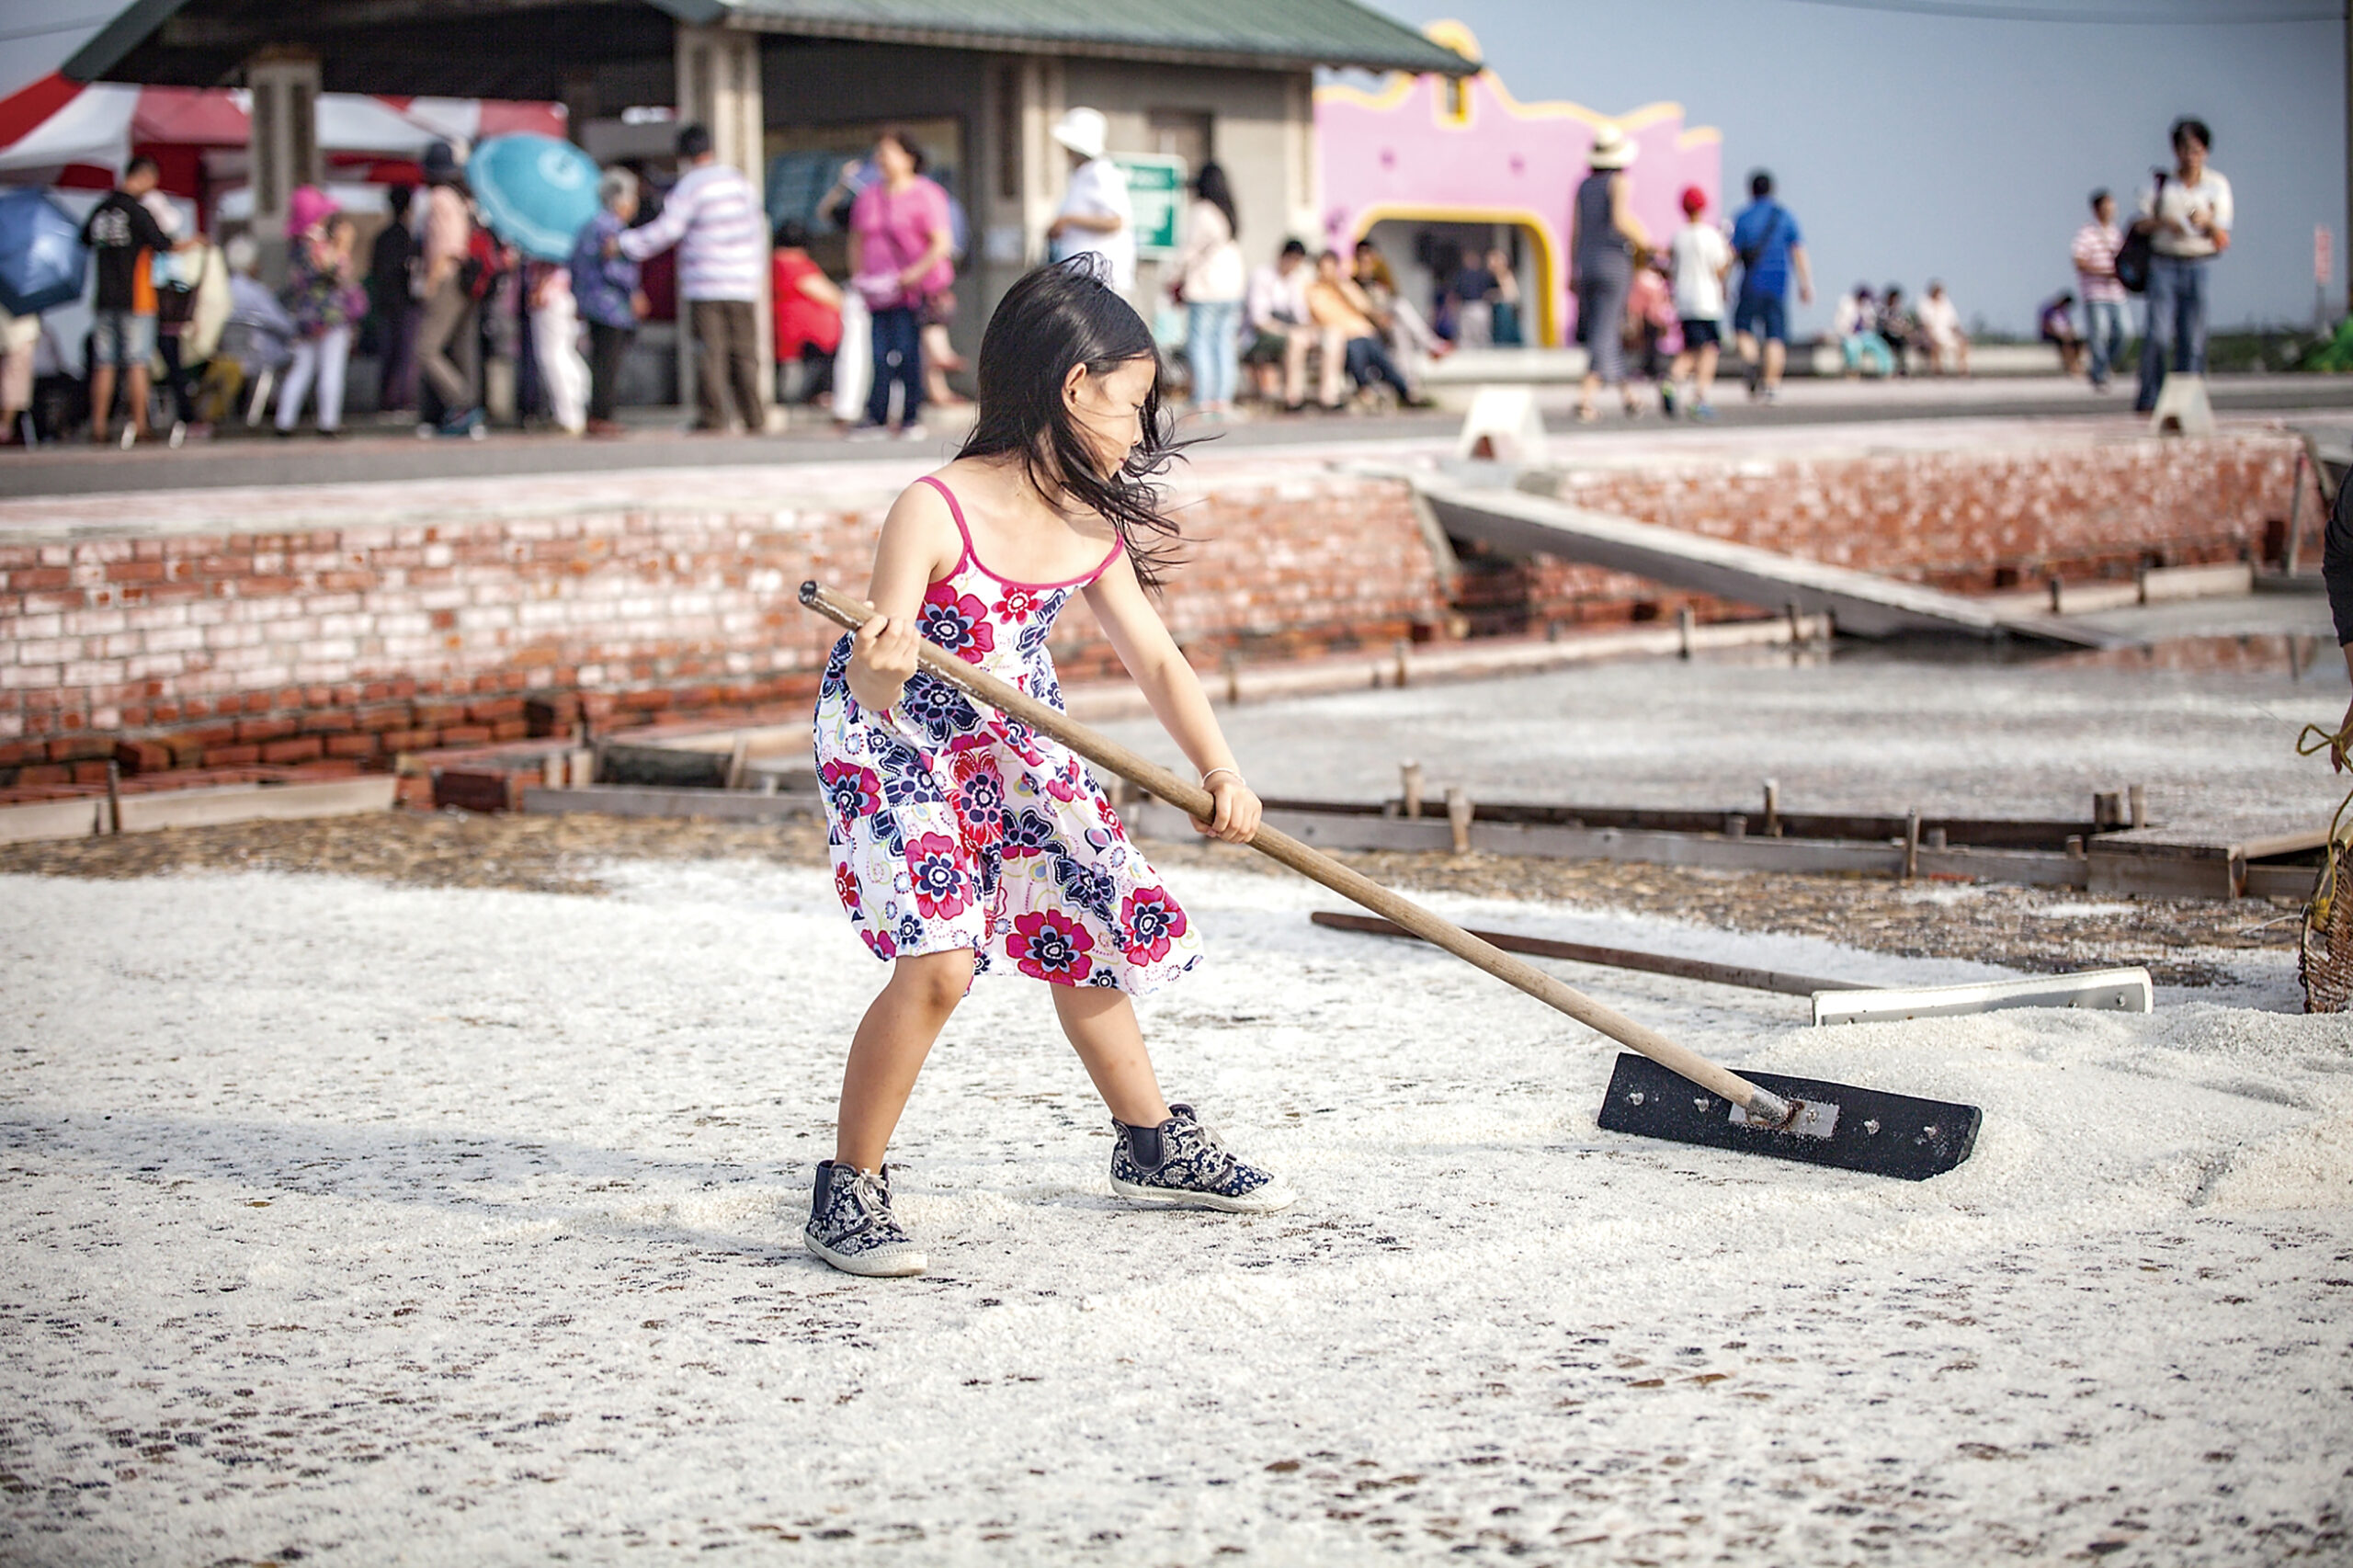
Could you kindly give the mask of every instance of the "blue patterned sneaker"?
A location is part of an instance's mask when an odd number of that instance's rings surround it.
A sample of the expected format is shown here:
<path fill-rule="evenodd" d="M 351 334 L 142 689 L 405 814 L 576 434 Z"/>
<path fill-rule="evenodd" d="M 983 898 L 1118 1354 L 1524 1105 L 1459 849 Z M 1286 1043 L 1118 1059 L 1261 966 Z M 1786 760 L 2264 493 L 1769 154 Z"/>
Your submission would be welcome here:
<path fill-rule="evenodd" d="M 1277 1176 L 1238 1159 L 1224 1148 L 1215 1133 L 1200 1123 L 1188 1105 L 1171 1105 L 1169 1119 L 1154 1128 L 1132 1127 L 1114 1120 L 1115 1140 L 1110 1177 L 1113 1193 L 1129 1201 L 1157 1206 L 1206 1208 L 1232 1212 L 1259 1213 L 1279 1211 L 1295 1203 L 1298 1195 Z"/>
<path fill-rule="evenodd" d="M 928 1261 L 892 1214 L 889 1167 L 874 1174 L 828 1160 L 818 1165 L 811 1216 L 803 1231 L 807 1249 L 835 1268 L 860 1277 L 900 1277 L 922 1274 Z"/>

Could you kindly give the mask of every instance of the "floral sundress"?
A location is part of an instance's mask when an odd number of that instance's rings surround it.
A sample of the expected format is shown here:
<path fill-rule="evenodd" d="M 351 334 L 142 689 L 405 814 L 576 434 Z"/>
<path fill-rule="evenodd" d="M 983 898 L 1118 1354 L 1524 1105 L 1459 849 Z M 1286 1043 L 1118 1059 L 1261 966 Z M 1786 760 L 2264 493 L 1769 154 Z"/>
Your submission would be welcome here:
<path fill-rule="evenodd" d="M 1003 963 L 1050 983 L 1109 987 L 1140 995 L 1159 988 L 1199 960 L 1199 940 L 1185 913 L 1132 843 L 1081 758 L 1050 737 L 972 700 L 944 680 L 918 668 L 889 711 L 862 710 L 847 685 L 852 640 L 842 637 L 825 665 L 813 731 L 837 894 L 868 947 L 881 960 L 964 949 L 976 952 L 976 973 Z M 964 547 L 953 571 L 929 587 L 920 608 L 920 631 L 927 641 L 1059 709 L 1064 704 L 1046 642 L 1060 608 L 1117 560 L 1119 545 L 1086 576 L 1058 584 L 1027 584 L 998 577 L 979 562 L 960 504 L 944 483 L 926 477 L 949 504 Z"/>

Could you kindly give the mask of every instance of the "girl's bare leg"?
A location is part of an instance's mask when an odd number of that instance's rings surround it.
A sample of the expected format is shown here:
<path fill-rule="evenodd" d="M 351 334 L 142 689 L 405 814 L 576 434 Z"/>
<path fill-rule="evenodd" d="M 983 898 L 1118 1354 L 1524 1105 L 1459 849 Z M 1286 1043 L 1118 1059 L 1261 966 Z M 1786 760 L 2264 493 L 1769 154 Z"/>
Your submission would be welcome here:
<path fill-rule="evenodd" d="M 967 949 L 898 959 L 884 990 L 869 1007 L 853 1039 L 839 1102 L 835 1161 L 870 1172 L 881 1169 L 887 1146 L 930 1048 L 963 995 L 973 973 L 974 955 Z"/>
<path fill-rule="evenodd" d="M 1131 1001 L 1125 994 L 1109 988 L 1052 985 L 1051 990 L 1061 1025 L 1113 1117 L 1128 1126 L 1156 1127 L 1169 1118 Z"/>

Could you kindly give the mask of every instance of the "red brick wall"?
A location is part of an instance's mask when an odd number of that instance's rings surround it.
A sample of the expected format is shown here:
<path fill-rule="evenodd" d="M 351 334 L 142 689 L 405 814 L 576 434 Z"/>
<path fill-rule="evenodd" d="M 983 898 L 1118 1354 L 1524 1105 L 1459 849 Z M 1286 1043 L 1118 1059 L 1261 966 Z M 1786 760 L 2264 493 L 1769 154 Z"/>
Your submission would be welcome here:
<path fill-rule="evenodd" d="M 888 494 L 835 510 L 731 515 L 665 509 L 489 519 L 444 527 L 382 524 L 273 532 L 81 539 L 63 543 L 0 542 L 0 785 L 101 777 L 109 754 L 131 771 L 338 761 L 381 767 L 396 753 L 566 732 L 582 699 L 603 726 L 709 710 L 734 714 L 805 702 L 834 633 L 796 601 L 804 577 L 860 589 Z M 1176 573 L 1164 606 L 1169 624 L 1197 659 L 1268 642 L 1300 653 L 1398 636 L 1445 613 L 1409 494 L 1402 483 L 1317 473 L 1282 482 L 1245 479 L 1214 488 L 1183 512 L 1192 563 Z M 1110 656 L 1081 606 L 1055 644 L 1074 677 L 1105 671 Z"/>
<path fill-rule="evenodd" d="M 2262 549 L 2266 520 L 2288 516 L 2299 443 L 2286 437 L 2232 437 L 2059 445 L 2018 449 L 1900 452 L 1779 464 L 1711 464 L 1570 472 L 1556 493 L 1580 506 L 1967 593 L 2063 578 L 2130 577 L 2138 567 L 2228 561 Z M 1573 575 L 1561 580 L 1569 594 L 1622 592 L 1620 585 L 1588 584 Z M 2302 522 L 2315 528 L 2319 501 L 2307 478 Z"/>
<path fill-rule="evenodd" d="M 887 493 L 862 491 L 826 508 L 735 510 L 669 483 L 671 493 L 629 509 L 490 517 L 442 526 L 372 520 L 287 532 L 117 533 L 85 523 L 71 543 L 0 539 L 0 785 L 89 786 L 111 756 L 131 773 L 222 768 L 386 767 L 395 754 L 566 733 L 584 708 L 600 729 L 680 716 L 729 722 L 782 719 L 804 706 L 831 634 L 794 597 L 803 577 L 862 586 Z M 1569 472 L 1561 494 L 1586 506 L 1963 590 L 2129 572 L 2139 563 L 2226 560 L 2262 544 L 2266 519 L 2286 516 L 2296 447 L 2285 438 L 2247 437 L 1887 454 L 1761 465 L 1724 460 Z M 1182 513 L 1190 562 L 1175 574 L 1163 612 L 1195 660 L 1290 658 L 1430 632 L 1448 614 L 1405 486 L 1278 459 L 1205 473 L 1206 493 Z M 1744 611 L 1594 567 L 1540 558 L 1529 562 L 1466 560 L 1455 603 L 1481 632 L 1672 616 L 1687 602 L 1705 619 Z M 1109 653 L 1082 604 L 1068 611 L 1054 653 L 1071 680 L 1114 674 Z M 494 494 L 529 495 L 530 481 L 508 481 Z M 2305 527 L 2317 528 L 2317 500 L 2307 491 Z"/>

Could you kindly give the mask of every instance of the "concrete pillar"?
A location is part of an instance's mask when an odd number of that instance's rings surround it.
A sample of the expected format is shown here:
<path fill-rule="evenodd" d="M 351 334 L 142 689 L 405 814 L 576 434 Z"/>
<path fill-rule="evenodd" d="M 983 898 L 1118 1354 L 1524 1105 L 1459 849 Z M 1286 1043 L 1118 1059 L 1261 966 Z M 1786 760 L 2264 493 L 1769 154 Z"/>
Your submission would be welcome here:
<path fill-rule="evenodd" d="M 324 174 L 316 135 L 316 105 L 321 84 L 317 58 L 301 51 L 274 49 L 262 51 L 246 63 L 245 79 L 252 97 L 249 127 L 250 182 L 254 198 L 253 233 L 261 249 L 263 275 L 273 282 L 283 282 L 286 252 L 284 230 L 292 191 L 302 184 L 320 184 Z"/>
<path fill-rule="evenodd" d="M 1286 84 L 1284 137 L 1284 191 L 1289 233 L 1313 239 L 1324 233 L 1313 100 L 1313 79 L 1311 73 L 1298 73 Z"/>
<path fill-rule="evenodd" d="M 1048 253 L 1045 233 L 1059 210 L 1068 181 L 1069 158 L 1064 149 L 1051 138 L 1051 129 L 1066 108 L 1063 62 L 1051 56 L 1025 56 L 1018 77 L 1021 148 L 1020 198 L 1026 246 L 1025 264 L 1042 263 Z"/>
<path fill-rule="evenodd" d="M 677 124 L 702 123 L 711 131 L 716 160 L 741 170 L 764 199 L 766 165 L 764 101 L 758 34 L 722 27 L 680 26 L 676 28 L 674 50 Z M 764 412 L 774 415 L 772 303 L 767 296 L 767 271 L 763 269 L 756 310 L 765 373 L 760 377 Z M 684 299 L 678 325 L 680 405 L 692 407 L 695 396 L 696 362 Z"/>
<path fill-rule="evenodd" d="M 595 72 L 568 72 L 563 78 L 562 102 L 566 113 L 566 136 L 576 145 L 585 144 L 585 131 L 587 125 L 601 113 L 601 98 Z"/>

